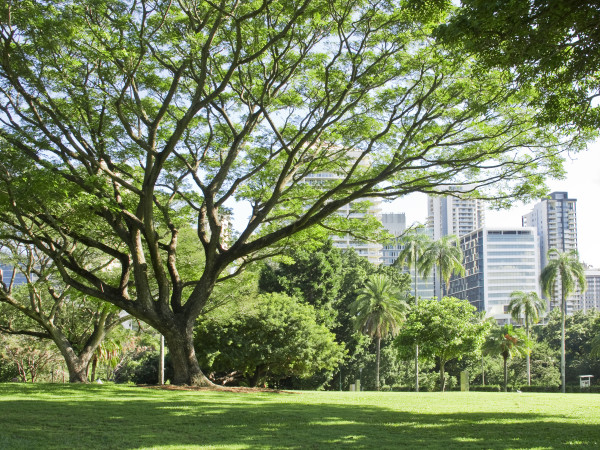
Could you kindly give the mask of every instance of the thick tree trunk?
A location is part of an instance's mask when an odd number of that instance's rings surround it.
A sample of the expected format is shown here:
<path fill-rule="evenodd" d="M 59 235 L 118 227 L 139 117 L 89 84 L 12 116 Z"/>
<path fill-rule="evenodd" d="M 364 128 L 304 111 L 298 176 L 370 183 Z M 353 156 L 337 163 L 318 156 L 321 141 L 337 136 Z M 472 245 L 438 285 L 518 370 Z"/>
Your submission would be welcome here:
<path fill-rule="evenodd" d="M 173 367 L 174 373 L 171 383 L 177 385 L 210 386 L 215 386 L 203 373 L 200 368 L 195 352 L 193 341 L 193 325 L 177 326 L 170 329 L 166 329 L 160 330 L 165 337 L 166 344 L 169 350 L 170 360 Z"/>
<path fill-rule="evenodd" d="M 69 374 L 69 383 L 88 383 L 88 369 L 90 360 L 88 357 L 84 360 L 78 357 L 70 358 L 65 357 Z"/>
<path fill-rule="evenodd" d="M 70 383 L 88 383 L 88 370 L 90 362 L 97 345 L 92 348 L 88 347 L 78 354 L 76 352 L 69 340 L 57 329 L 53 329 L 51 332 L 53 340 L 59 349 L 64 359 L 68 369 Z"/>

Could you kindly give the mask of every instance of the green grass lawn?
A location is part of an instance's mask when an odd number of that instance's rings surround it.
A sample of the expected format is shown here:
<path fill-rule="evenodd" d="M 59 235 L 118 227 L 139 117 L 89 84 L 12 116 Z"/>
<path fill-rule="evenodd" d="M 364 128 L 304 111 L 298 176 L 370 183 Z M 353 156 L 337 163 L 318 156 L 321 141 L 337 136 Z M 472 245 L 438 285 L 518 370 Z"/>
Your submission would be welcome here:
<path fill-rule="evenodd" d="M 488 448 L 501 449 L 524 448 L 600 448 L 600 394 L 485 393 L 478 392 L 416 393 L 335 392 L 253 393 L 166 391 L 129 386 L 99 385 L 48 385 L 0 384 L 0 449 L 69 448 L 287 448 L 398 448 Z"/>

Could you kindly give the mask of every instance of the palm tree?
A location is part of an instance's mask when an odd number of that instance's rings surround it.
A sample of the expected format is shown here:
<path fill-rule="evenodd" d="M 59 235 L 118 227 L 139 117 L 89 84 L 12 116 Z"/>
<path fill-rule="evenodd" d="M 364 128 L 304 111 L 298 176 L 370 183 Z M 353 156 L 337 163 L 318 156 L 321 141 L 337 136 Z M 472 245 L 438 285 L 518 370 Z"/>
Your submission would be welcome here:
<path fill-rule="evenodd" d="M 509 357 L 526 355 L 529 347 L 529 340 L 523 333 L 521 329 L 515 329 L 509 324 L 502 327 L 497 327 L 491 331 L 483 347 L 484 353 L 491 355 L 502 355 L 504 362 L 504 392 L 507 392 L 508 377 L 507 366 L 507 361 Z"/>
<path fill-rule="evenodd" d="M 561 293 L 561 372 L 562 392 L 565 393 L 566 373 L 565 344 L 565 330 L 566 300 L 569 295 L 573 293 L 578 284 L 583 294 L 587 287 L 585 276 L 585 268 L 579 261 L 577 251 L 560 252 L 556 249 L 549 249 L 547 258 L 549 262 L 543 270 L 540 277 L 543 292 L 546 296 L 551 297 L 558 283 L 560 283 Z"/>
<path fill-rule="evenodd" d="M 530 338 L 530 325 L 539 321 L 541 315 L 546 309 L 546 302 L 539 297 L 536 292 L 531 292 L 515 291 L 511 293 L 511 300 L 508 306 L 508 311 L 516 322 L 517 321 L 522 320 L 525 326 L 528 341 Z M 527 379 L 528 385 L 531 385 L 531 376 L 530 357 L 531 349 L 528 349 L 527 356 Z"/>
<path fill-rule="evenodd" d="M 376 365 L 376 387 L 379 391 L 380 349 L 382 338 L 396 335 L 399 330 L 401 323 L 408 308 L 407 303 L 401 298 L 399 290 L 394 286 L 388 278 L 383 275 L 372 275 L 366 280 L 364 288 L 357 291 L 359 297 L 350 305 L 350 309 L 355 318 L 355 329 L 377 340 Z"/>
<path fill-rule="evenodd" d="M 422 254 L 421 261 L 421 268 L 423 276 L 427 277 L 435 267 L 439 272 L 440 290 L 443 280 L 448 288 L 450 277 L 454 274 L 464 275 L 465 271 L 463 264 L 463 253 L 460 247 L 457 236 L 453 235 L 442 236 L 439 240 L 432 241 Z"/>
<path fill-rule="evenodd" d="M 600 334 L 597 334 L 596 336 L 592 338 L 591 343 L 591 347 L 590 356 L 600 358 Z"/>
<path fill-rule="evenodd" d="M 418 281 L 418 273 L 422 271 L 420 267 L 420 259 L 424 251 L 431 243 L 430 238 L 426 235 L 414 230 L 406 235 L 399 241 L 403 248 L 394 264 L 398 266 L 406 265 L 409 269 L 414 268 L 414 290 L 415 306 L 418 306 L 418 291 L 417 287 Z M 419 392 L 419 346 L 415 343 L 415 391 Z"/>

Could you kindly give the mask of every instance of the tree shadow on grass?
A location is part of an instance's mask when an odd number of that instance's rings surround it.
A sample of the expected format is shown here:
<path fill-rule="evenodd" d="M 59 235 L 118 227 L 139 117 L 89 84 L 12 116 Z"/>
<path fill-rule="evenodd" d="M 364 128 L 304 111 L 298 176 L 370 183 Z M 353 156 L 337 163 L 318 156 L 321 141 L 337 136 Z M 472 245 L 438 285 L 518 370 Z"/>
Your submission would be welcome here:
<path fill-rule="evenodd" d="M 391 410 L 385 407 L 340 405 L 328 403 L 310 404 L 298 402 L 293 398 L 279 397 L 273 400 L 273 394 L 225 396 L 219 393 L 189 393 L 153 398 L 153 394 L 130 389 L 118 390 L 119 396 L 104 399 L 96 397 L 79 398 L 78 393 L 95 391 L 100 388 L 88 386 L 80 389 L 64 388 L 69 397 L 62 400 L 46 401 L 19 399 L 0 399 L 0 448 L 150 448 L 171 447 L 178 448 L 213 447 L 302 449 L 307 448 L 483 448 L 498 449 L 521 448 L 554 448 L 573 447 L 592 448 L 600 446 L 600 430 L 597 424 L 578 424 L 566 422 L 563 417 L 537 413 L 475 412 L 425 414 Z M 62 389 L 56 388 L 51 391 L 61 396 Z"/>

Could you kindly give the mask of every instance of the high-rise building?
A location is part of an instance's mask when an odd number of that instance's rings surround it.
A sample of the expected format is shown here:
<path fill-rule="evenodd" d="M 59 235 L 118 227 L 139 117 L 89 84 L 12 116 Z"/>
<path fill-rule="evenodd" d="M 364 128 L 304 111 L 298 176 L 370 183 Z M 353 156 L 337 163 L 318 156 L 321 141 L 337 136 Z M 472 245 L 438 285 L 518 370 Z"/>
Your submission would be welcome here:
<path fill-rule="evenodd" d="M 540 266 L 543 270 L 547 263 L 547 256 L 548 250 L 553 248 L 562 252 L 573 250 L 577 250 L 577 238 L 576 199 L 570 199 L 567 192 L 552 192 L 548 198 L 543 200 L 536 204 L 531 212 L 523 216 L 522 222 L 524 227 L 535 227 L 539 236 L 540 254 Z"/>
<path fill-rule="evenodd" d="M 568 192 L 553 192 L 545 199 L 536 204 L 531 212 L 523 216 L 522 221 L 524 227 L 535 227 L 539 240 L 540 270 L 544 269 L 548 263 L 547 254 L 550 249 L 556 249 L 561 252 L 577 250 L 577 238 L 576 199 L 569 198 Z M 558 307 L 561 300 L 556 296 L 549 300 L 551 308 Z M 573 296 L 567 299 L 567 312 L 571 311 L 575 300 Z M 559 284 L 555 291 L 560 292 Z"/>
<path fill-rule="evenodd" d="M 462 198 L 459 190 L 455 196 L 428 196 L 428 224 L 433 230 L 433 238 L 436 240 L 443 236 L 450 235 L 462 236 L 482 227 L 485 225 L 485 207 L 482 200 L 470 198 Z"/>
<path fill-rule="evenodd" d="M 600 311 L 600 269 L 588 267 L 585 271 L 585 276 L 587 284 L 587 290 L 582 294 L 579 288 L 575 296 L 574 309 L 586 312 L 591 310 Z"/>
<path fill-rule="evenodd" d="M 12 286 L 15 287 L 27 283 L 26 277 L 20 270 L 14 271 L 14 266 L 6 265 L 0 263 L 0 272 L 2 276 L 2 282 L 9 286 L 12 281 Z"/>
<path fill-rule="evenodd" d="M 392 265 L 396 260 L 402 248 L 398 241 L 406 229 L 406 220 L 405 213 L 385 213 L 381 215 L 381 221 L 383 226 L 395 239 L 383 246 L 381 252 L 381 262 L 385 265 Z"/>
<path fill-rule="evenodd" d="M 501 324 L 510 322 L 510 316 L 507 309 L 511 293 L 515 291 L 536 292 L 539 296 L 540 292 L 538 279 L 540 274 L 537 236 L 534 228 L 482 228 L 460 237 L 460 243 L 464 256 L 465 276 L 452 276 L 447 295 L 468 300 L 480 311 L 485 311 L 487 316 L 491 316 Z"/>
<path fill-rule="evenodd" d="M 351 248 L 355 249 L 358 254 L 366 258 L 372 263 L 377 264 L 381 264 L 381 251 L 383 246 L 376 242 L 370 242 L 359 240 L 350 234 L 342 235 L 330 235 L 334 246 L 341 249 L 347 249 Z M 381 220 L 381 198 L 370 198 L 368 199 L 359 199 L 344 206 L 337 210 L 337 214 L 352 219 L 361 219 L 370 216 L 375 218 Z M 311 184 L 316 184 L 341 179 L 340 175 L 333 173 L 323 172 L 309 175 L 305 178 L 304 182 Z M 362 212 L 362 207 L 365 201 L 371 202 L 366 212 Z M 356 206 L 360 204 L 361 208 Z"/>
<path fill-rule="evenodd" d="M 470 233 L 485 226 L 485 206 L 483 200 L 465 197 L 461 193 L 462 189 L 457 187 L 455 189 L 456 195 L 438 196 L 428 196 L 428 225 L 432 230 L 433 239 L 437 240 L 444 236 L 453 235 L 459 237 Z M 434 279 L 434 288 L 435 296 L 439 298 L 446 294 L 446 287 L 441 281 L 439 277 L 435 274 Z"/>

